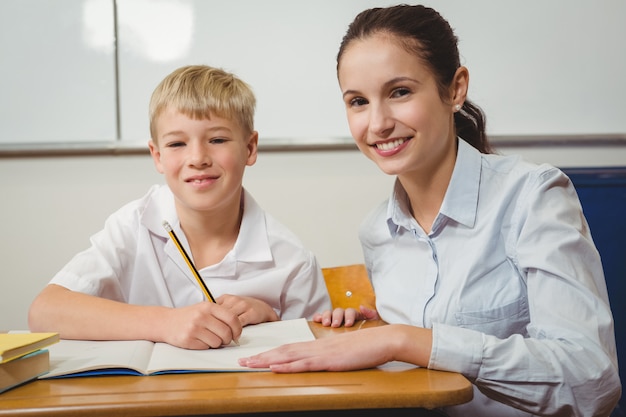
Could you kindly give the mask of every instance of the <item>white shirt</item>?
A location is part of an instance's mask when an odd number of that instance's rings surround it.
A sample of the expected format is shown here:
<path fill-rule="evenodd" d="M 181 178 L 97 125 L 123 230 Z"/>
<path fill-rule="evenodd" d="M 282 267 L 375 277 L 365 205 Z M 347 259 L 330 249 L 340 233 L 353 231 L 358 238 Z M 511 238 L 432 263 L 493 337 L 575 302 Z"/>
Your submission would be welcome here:
<path fill-rule="evenodd" d="M 474 385 L 474 400 L 468 404 L 445 409 L 451 416 L 521 416 L 536 415 L 583 416 L 608 415 L 621 396 L 613 324 L 601 263 L 573 185 L 561 171 L 548 165 L 537 166 L 513 157 L 481 154 L 463 140 L 459 140 L 457 161 L 444 201 L 430 233 L 426 234 L 410 214 L 407 195 L 397 180 L 391 199 L 376 209 L 361 226 L 360 233 L 366 265 L 375 290 L 377 306 L 381 318 L 391 323 L 403 323 L 433 329 L 433 343 L 429 368 L 463 373 Z"/>
<path fill-rule="evenodd" d="M 153 186 L 145 196 L 124 206 L 108 218 L 103 230 L 91 237 L 91 247 L 75 256 L 50 282 L 71 290 L 132 304 L 180 307 L 202 302 L 204 296 L 189 267 L 163 227 L 162 221 L 167 219 L 190 257 L 191 252 L 176 213 L 173 195 L 167 186 Z M 321 270 L 313 254 L 304 248 L 298 238 L 285 227 L 263 211 L 248 192 L 244 190 L 244 212 L 238 238 L 233 248 L 220 263 L 204 268 L 198 271 L 215 298 L 225 294 L 255 297 L 268 303 L 282 319 L 309 318 L 315 313 L 331 307 Z"/>

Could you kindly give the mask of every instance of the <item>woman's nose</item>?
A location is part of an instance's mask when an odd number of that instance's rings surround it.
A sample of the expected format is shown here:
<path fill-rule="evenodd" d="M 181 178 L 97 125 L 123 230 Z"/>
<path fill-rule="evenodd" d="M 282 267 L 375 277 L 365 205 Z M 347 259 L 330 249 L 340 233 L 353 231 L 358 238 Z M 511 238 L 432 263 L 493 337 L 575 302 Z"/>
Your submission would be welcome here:
<path fill-rule="evenodd" d="M 370 105 L 369 124 L 369 130 L 378 137 L 384 137 L 390 133 L 393 129 L 394 125 L 394 121 L 391 115 L 390 109 L 386 106 L 382 105 Z"/>

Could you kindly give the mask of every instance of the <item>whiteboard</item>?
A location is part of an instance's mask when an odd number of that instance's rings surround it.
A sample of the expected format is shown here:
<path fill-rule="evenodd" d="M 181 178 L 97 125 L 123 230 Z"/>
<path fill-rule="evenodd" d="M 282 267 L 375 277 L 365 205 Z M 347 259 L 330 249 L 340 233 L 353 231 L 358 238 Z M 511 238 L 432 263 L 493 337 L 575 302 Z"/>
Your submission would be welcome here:
<path fill-rule="evenodd" d="M 194 63 L 218 66 L 234 72 L 252 85 L 258 97 L 257 124 L 261 140 L 319 141 L 350 136 L 335 73 L 337 48 L 348 25 L 358 12 L 366 8 L 397 3 L 389 1 L 342 0 L 295 1 L 291 0 L 185 1 L 118 0 L 120 45 L 121 123 L 123 139 L 142 139 L 147 137 L 147 104 L 152 90 L 165 75 L 178 66 Z M 487 112 L 488 132 L 494 135 L 626 134 L 626 54 L 623 42 L 626 38 L 626 1 L 622 0 L 531 0 L 527 1 L 457 0 L 427 1 L 448 20 L 456 31 L 464 64 L 471 70 L 470 97 Z"/>
<path fill-rule="evenodd" d="M 337 48 L 349 23 L 359 11 L 369 7 L 389 5 L 397 2 L 362 0 L 318 0 L 310 2 L 285 0 L 42 0 L 3 0 L 0 4 L 0 51 L 2 58 L 0 69 L 0 143 L 29 142 L 114 142 L 144 146 L 148 137 L 148 100 L 159 81 L 177 67 L 189 64 L 208 64 L 234 72 L 252 86 L 258 99 L 256 122 L 261 144 L 273 142 L 304 144 L 350 140 L 335 72 Z M 626 37 L 626 0 L 529 0 L 522 2 L 507 0 L 441 0 L 424 2 L 436 8 L 451 23 L 458 37 L 462 61 L 470 70 L 470 98 L 486 111 L 488 133 L 493 136 L 585 135 L 626 134 L 626 81 L 626 55 L 623 41 Z M 101 10 L 94 19 L 93 9 Z"/>
<path fill-rule="evenodd" d="M 1 0 L 0 5 L 0 144 L 29 143 L 41 144 L 58 143 L 91 143 L 117 140 L 117 135 L 115 60 L 114 8 L 112 0 Z"/>

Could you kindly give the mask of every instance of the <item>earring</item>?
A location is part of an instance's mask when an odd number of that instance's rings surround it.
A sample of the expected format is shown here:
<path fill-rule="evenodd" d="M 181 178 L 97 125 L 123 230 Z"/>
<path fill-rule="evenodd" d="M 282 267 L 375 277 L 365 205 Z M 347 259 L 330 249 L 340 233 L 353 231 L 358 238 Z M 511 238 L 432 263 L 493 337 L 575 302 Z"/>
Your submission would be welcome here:
<path fill-rule="evenodd" d="M 462 106 L 460 104 L 456 104 L 454 107 L 454 111 L 456 112 L 460 111 L 460 110 Z"/>

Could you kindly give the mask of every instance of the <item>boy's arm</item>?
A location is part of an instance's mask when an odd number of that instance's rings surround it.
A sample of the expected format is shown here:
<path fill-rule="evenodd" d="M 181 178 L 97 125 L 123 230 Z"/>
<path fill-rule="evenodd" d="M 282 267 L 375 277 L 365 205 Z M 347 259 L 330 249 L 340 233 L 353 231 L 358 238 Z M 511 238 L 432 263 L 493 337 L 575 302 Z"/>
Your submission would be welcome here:
<path fill-rule="evenodd" d="M 307 252 L 305 260 L 286 285 L 283 291 L 284 305 L 288 306 L 281 314 L 282 319 L 303 317 L 311 320 L 318 313 L 331 310 L 331 303 L 322 271 L 315 257 L 311 252 Z"/>
<path fill-rule="evenodd" d="M 204 302 L 182 308 L 175 308 L 133 305 L 76 292 L 55 284 L 48 284 L 35 299 L 30 307 L 28 320 L 31 331 L 58 331 L 61 337 L 67 339 L 112 340 L 127 340 L 142 339 L 157 342 L 162 342 L 189 349 L 217 348 L 239 338 L 242 327 L 236 315 L 226 308 L 213 303 Z"/>

